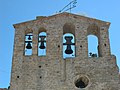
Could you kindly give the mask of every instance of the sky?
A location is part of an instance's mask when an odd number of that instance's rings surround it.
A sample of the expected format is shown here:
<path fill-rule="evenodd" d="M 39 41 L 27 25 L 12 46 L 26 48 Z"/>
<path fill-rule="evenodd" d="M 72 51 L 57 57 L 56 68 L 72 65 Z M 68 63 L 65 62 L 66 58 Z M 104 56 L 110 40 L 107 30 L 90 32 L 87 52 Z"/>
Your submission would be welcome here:
<path fill-rule="evenodd" d="M 10 80 L 11 69 L 13 52 L 14 36 L 15 29 L 13 28 L 13 24 L 14 24 L 31 20 L 33 20 L 37 17 L 35 16 L 48 16 L 53 15 L 60 10 L 72 0 L 0 0 L 0 87 L 2 88 L 6 87 L 7 88 L 9 86 Z M 120 32 L 119 28 L 120 22 L 120 0 L 77 0 L 77 4 L 76 5 L 77 7 L 72 10 L 71 13 L 84 15 L 87 16 L 105 21 L 111 22 L 111 24 L 109 30 L 110 43 L 111 49 L 111 53 L 117 56 L 117 64 L 120 68 Z"/>

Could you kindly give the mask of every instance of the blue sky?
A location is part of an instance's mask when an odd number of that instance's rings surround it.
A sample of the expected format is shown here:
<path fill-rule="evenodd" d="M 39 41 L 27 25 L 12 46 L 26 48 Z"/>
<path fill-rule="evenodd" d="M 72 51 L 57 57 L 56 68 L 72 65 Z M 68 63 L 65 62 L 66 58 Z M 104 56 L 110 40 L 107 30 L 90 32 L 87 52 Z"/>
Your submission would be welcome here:
<path fill-rule="evenodd" d="M 61 9 L 71 1 L 72 0 L 0 0 L 0 87 L 7 87 L 9 86 L 10 78 L 11 67 L 13 51 L 14 35 L 14 29 L 12 25 L 16 23 L 23 22 L 35 19 L 36 16 L 47 16 L 55 14 L 55 13 Z M 120 68 L 120 32 L 119 28 L 120 22 L 119 24 L 120 18 L 120 9 L 119 11 L 120 5 L 120 0 L 77 0 L 78 3 L 76 8 L 72 10 L 72 13 L 81 14 L 91 17 L 96 18 L 102 20 L 111 22 L 111 25 L 109 30 L 110 42 L 112 54 L 116 55 L 117 59 L 117 63 Z"/>

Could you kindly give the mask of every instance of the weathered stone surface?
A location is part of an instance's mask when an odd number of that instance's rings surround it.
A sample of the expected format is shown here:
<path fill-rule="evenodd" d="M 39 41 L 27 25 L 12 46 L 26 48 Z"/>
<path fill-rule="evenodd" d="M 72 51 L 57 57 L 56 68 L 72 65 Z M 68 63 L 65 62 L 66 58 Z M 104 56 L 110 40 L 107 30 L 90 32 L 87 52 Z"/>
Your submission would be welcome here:
<path fill-rule="evenodd" d="M 5 88 L 4 88 L 0 88 L 0 90 L 9 90 Z"/>
<path fill-rule="evenodd" d="M 37 17 L 37 19 L 32 21 L 25 22 L 17 24 L 14 25 L 15 29 L 15 35 L 14 52 L 12 66 L 12 73 L 11 77 L 10 90 L 120 90 L 120 80 L 118 67 L 116 64 L 116 57 L 113 55 L 111 55 L 110 48 L 109 39 L 109 35 L 108 31 L 110 23 L 108 22 L 103 21 L 78 15 L 67 13 L 60 13 L 62 14 L 57 14 L 52 16 L 46 17 Z M 69 58 L 63 59 L 63 34 L 65 34 L 66 33 L 72 33 L 75 37 L 75 39 L 76 53 L 74 58 Z M 99 51 L 99 57 L 88 57 L 88 45 L 87 36 L 92 34 L 98 37 L 99 48 L 98 53 Z M 47 35 L 46 40 L 46 56 L 38 56 L 38 52 L 37 48 L 38 44 L 38 34 L 43 31 L 46 31 Z M 25 34 L 33 32 L 33 46 L 32 53 L 34 53 L 30 56 L 25 56 L 24 53 L 24 48 Z M 86 85 L 86 87 L 82 89 L 77 88 L 75 84 L 80 81 L 81 79 Z"/>

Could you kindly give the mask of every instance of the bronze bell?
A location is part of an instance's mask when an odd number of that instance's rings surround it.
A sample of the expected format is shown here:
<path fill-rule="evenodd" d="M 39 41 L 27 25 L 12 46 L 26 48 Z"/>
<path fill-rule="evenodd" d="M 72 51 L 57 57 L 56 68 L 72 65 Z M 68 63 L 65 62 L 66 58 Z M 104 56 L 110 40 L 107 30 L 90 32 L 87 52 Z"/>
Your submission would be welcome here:
<path fill-rule="evenodd" d="M 44 42 L 41 42 L 41 45 L 38 47 L 41 49 L 45 49 L 45 47 Z"/>
<path fill-rule="evenodd" d="M 45 49 L 46 48 L 44 44 L 45 42 L 45 40 L 44 40 L 46 36 L 38 36 L 42 39 L 40 41 L 41 43 L 42 44 L 38 47 L 41 49 Z"/>
<path fill-rule="evenodd" d="M 68 46 L 67 47 L 65 51 L 66 54 L 72 54 L 73 52 L 72 48 L 71 50 L 71 45 L 73 45 L 75 44 L 70 41 L 74 38 L 71 36 L 65 36 L 66 41 L 67 42 L 63 44 Z"/>
<path fill-rule="evenodd" d="M 31 36 L 29 34 L 28 39 L 29 40 L 31 40 Z"/>
<path fill-rule="evenodd" d="M 65 51 L 66 54 L 72 54 L 73 52 L 72 48 L 71 50 L 71 45 L 67 45 L 67 47 Z"/>
<path fill-rule="evenodd" d="M 31 43 L 29 41 L 26 47 L 28 49 L 32 49 Z"/>

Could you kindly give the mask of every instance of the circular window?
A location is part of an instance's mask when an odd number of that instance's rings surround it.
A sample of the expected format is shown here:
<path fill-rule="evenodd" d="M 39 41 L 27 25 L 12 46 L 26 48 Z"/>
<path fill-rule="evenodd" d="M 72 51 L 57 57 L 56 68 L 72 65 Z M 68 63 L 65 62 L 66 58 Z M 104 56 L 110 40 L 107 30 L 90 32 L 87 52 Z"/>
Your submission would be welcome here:
<path fill-rule="evenodd" d="M 75 82 L 75 86 L 78 88 L 83 88 L 87 87 L 88 83 L 89 83 L 89 79 L 88 78 L 84 76 L 85 77 L 82 77 L 78 78 Z"/>

